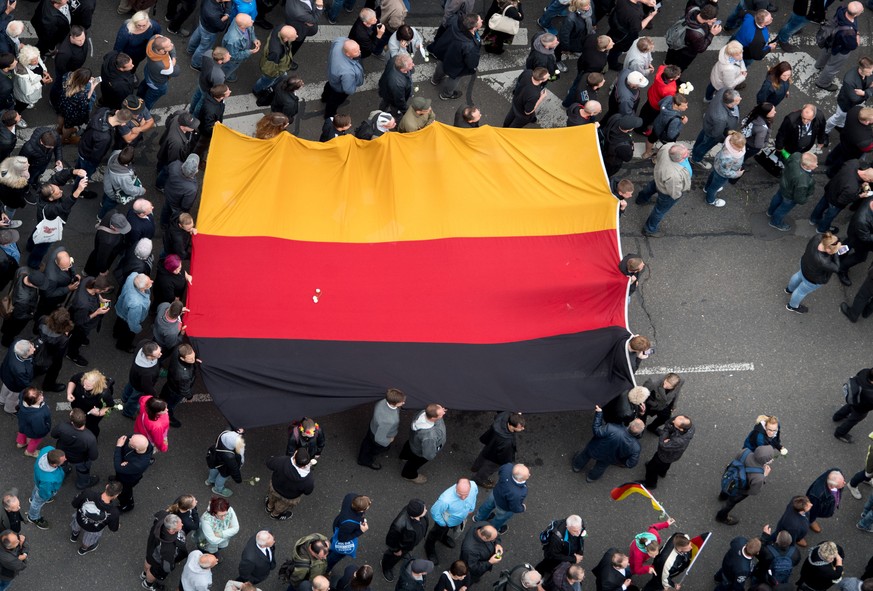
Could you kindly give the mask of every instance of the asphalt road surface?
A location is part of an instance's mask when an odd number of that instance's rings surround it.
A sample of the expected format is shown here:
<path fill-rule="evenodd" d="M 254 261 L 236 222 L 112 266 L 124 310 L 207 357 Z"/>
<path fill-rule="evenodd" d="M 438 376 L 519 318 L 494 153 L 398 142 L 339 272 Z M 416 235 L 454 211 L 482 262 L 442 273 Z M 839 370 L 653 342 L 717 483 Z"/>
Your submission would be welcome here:
<path fill-rule="evenodd" d="M 795 209 L 789 217 L 797 229 L 784 234 L 768 228 L 763 212 L 777 185 L 774 179 L 753 165 L 738 185 L 728 185 L 721 195 L 729 204 L 720 210 L 706 206 L 701 189 L 706 175 L 696 173 L 693 190 L 673 208 L 661 226 L 665 237 L 645 240 L 639 233 L 649 209 L 630 205 L 622 220 L 622 251 L 641 253 L 649 265 L 629 310 L 629 328 L 654 339 L 657 350 L 641 372 L 682 371 L 688 380 L 678 409 L 695 419 L 697 438 L 656 492 L 680 530 L 695 535 L 709 530 L 715 534 L 685 583 L 688 589 L 707 589 L 732 536 L 757 534 L 764 523 L 775 524 L 791 496 L 803 493 L 814 478 L 833 465 L 851 474 L 863 465 L 869 421 L 854 430 L 859 443 L 849 446 L 833 438 L 830 414 L 838 407 L 842 381 L 870 363 L 870 338 L 864 321 L 852 326 L 839 312 L 839 303 L 855 295 L 835 280 L 805 300 L 811 312 L 803 317 L 786 311 L 783 289 L 814 229 L 803 221 L 816 201 Z M 214 573 L 216 590 L 236 574 L 239 554 L 245 541 L 262 527 L 276 533 L 279 562 L 287 558 L 294 540 L 315 530 L 328 534 L 344 493 L 355 491 L 375 499 L 367 518 L 372 529 L 362 538 L 357 562 L 377 565 L 389 523 L 410 498 L 420 498 L 430 505 L 441 491 L 466 474 L 479 448 L 477 438 L 491 421 L 491 413 L 447 413 L 448 443 L 437 460 L 424 467 L 429 482 L 418 486 L 401 479 L 395 448 L 379 473 L 355 465 L 355 452 L 369 420 L 370 406 L 318 419 L 328 435 L 327 449 L 315 470 L 316 490 L 299 507 L 291 521 L 271 521 L 262 510 L 268 475 L 263 462 L 286 447 L 284 426 L 249 431 L 244 477 L 260 477 L 260 483 L 235 485 L 231 500 L 242 526 Z M 105 534 L 99 550 L 81 558 L 67 539 L 74 488 L 69 481 L 44 513 L 52 529 L 23 528 L 32 545 L 28 568 L 13 586 L 22 590 L 137 589 L 152 514 L 183 493 L 197 494 L 203 511 L 210 496 L 203 453 L 226 424 L 210 402 L 194 402 L 177 409 L 183 427 L 170 432 L 170 453 L 160 456 L 136 490 L 136 510 L 123 516 L 120 532 Z M 541 559 L 537 534 L 553 519 L 579 512 L 588 529 L 584 566 L 589 570 L 609 546 L 626 548 L 633 536 L 660 518 L 646 500 L 636 495 L 616 505 L 609 497 L 611 487 L 642 477 L 642 465 L 630 471 L 611 467 L 601 481 L 590 485 L 569 469 L 570 456 L 590 437 L 591 412 L 529 416 L 527 431 L 519 436 L 519 460 L 532 467 L 527 513 L 514 517 L 504 538 L 506 566 Z M 738 527 L 714 523 L 721 470 L 739 449 L 757 414 L 778 414 L 789 455 L 776 460 L 763 494 L 737 506 Z M 484 55 L 474 95 L 487 123 L 500 124 L 508 108 L 507 96 L 522 65 L 544 0 L 525 2 L 525 27 L 503 57 Z M 339 23 L 306 42 L 297 58 L 308 104 L 299 135 L 316 140 L 321 126 L 318 98 L 323 85 L 328 43 L 349 28 L 354 16 L 341 11 Z M 846 548 L 846 574 L 859 575 L 870 556 L 871 538 L 854 527 L 863 503 L 844 493 L 841 509 L 811 541 L 835 539 Z M 812 63 L 817 54 L 810 26 L 799 39 L 800 53 L 770 56 L 768 64 L 784 58 L 794 65 L 795 84 L 776 119 L 810 101 L 831 114 L 836 96 L 812 87 Z M 8 453 L 0 468 L 0 488 L 20 488 L 24 507 L 31 488 L 32 462 L 13 446 L 16 420 L 0 418 Z M 255 59 L 240 70 L 225 122 L 233 128 L 250 131 L 262 111 L 256 108 L 249 90 L 257 75 Z M 65 230 L 65 242 L 81 264 L 91 250 L 96 200 L 78 204 Z M 112 0 L 102 0 L 91 32 L 94 52 L 87 64 L 99 72 L 100 58 L 111 48 L 121 20 Z M 685 140 L 696 138 L 703 109 L 702 94 L 717 53 L 713 50 L 698 58 L 683 78 L 694 83 Z M 113 348 L 108 334 L 100 334 L 82 354 L 123 386 L 131 359 Z M 157 106 L 160 115 L 186 103 L 196 82 L 181 38 L 175 37 L 183 72 Z M 117 435 L 131 433 L 132 423 L 117 413 L 104 420 L 100 456 L 93 470 L 105 483 Z M 374 88 L 383 64 L 370 57 L 365 63 L 368 90 L 354 95 L 348 108 L 356 124 L 379 104 Z M 422 95 L 432 98 L 438 121 L 451 122 L 457 103 L 441 101 L 425 79 L 433 65 L 419 63 L 416 76 Z M 135 167 L 148 188 L 153 187 L 158 131 L 152 133 Z M 407 21 L 414 26 L 434 27 L 440 12 L 438 1 L 416 1 Z M 679 17 L 684 3 L 670 3 L 655 20 L 652 36 L 660 36 Z M 742 114 L 749 112 L 766 69 L 759 63 L 751 68 Z M 55 121 L 46 100 L 24 115 L 32 127 Z M 542 126 L 564 125 L 557 99 L 549 101 L 539 119 Z M 640 184 L 650 179 L 651 165 L 637 160 L 627 167 L 627 177 Z M 561 99 L 575 72 L 571 70 L 548 88 Z M 48 394 L 56 422 L 66 418 L 61 395 Z M 870 11 L 859 19 L 865 47 L 870 46 Z M 22 237 L 36 224 L 33 208 L 18 214 L 25 221 Z M 36 4 L 21 0 L 16 17 L 28 20 Z M 654 452 L 655 437 L 643 435 L 643 462 Z M 791 2 L 779 0 L 778 27 L 788 18 Z M 274 574 L 260 586 L 264 591 L 284 588 Z M 664 38 L 657 37 L 656 63 L 663 58 Z M 373 589 L 394 589 L 377 574 Z M 567 167 L 590 153 L 566 154 Z M 66 361 L 62 379 L 80 370 Z M 75 149 L 65 148 L 66 162 L 74 163 Z M 442 548 L 443 568 L 455 557 Z M 165 1 L 159 2 L 158 19 L 164 24 Z M 493 573 L 477 586 L 486 590 L 495 577 Z M 864 270 L 859 266 L 852 272 L 857 284 Z M 168 589 L 178 581 L 179 569 L 168 580 Z M 289 403 L 286 419 L 298 418 Z M 845 228 L 846 213 L 835 222 Z M 160 205 L 161 194 L 148 192 Z M 289 168 L 289 184 L 298 172 Z M 825 176 L 815 175 L 820 189 Z M 593 588 L 591 576 L 582 585 Z"/>

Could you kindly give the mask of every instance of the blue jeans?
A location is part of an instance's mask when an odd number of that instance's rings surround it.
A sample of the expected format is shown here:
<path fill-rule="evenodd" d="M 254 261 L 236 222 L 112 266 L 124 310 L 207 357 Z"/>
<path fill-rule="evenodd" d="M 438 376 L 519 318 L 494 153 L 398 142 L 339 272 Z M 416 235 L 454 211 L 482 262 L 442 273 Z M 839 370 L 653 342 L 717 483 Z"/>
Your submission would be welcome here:
<path fill-rule="evenodd" d="M 241 65 L 245 60 L 230 60 L 230 61 L 222 65 L 222 69 L 224 72 L 226 77 L 226 81 L 234 81 L 236 78 L 236 72 Z"/>
<path fill-rule="evenodd" d="M 575 455 L 572 461 L 573 468 L 579 471 L 583 470 L 592 459 L 587 447 Z M 600 460 L 595 460 L 595 466 L 588 471 L 587 478 L 590 480 L 598 480 L 610 465 L 608 463 Z"/>
<path fill-rule="evenodd" d="M 193 115 L 197 117 L 200 110 L 201 109 L 205 99 L 204 95 L 199 85 L 191 99 L 190 104 L 188 111 Z"/>
<path fill-rule="evenodd" d="M 208 51 L 213 49 L 218 34 L 209 32 L 203 27 L 201 22 L 190 37 L 187 47 L 187 51 L 191 56 L 191 65 L 198 69 L 201 69 L 203 55 Z"/>
<path fill-rule="evenodd" d="M 355 0 L 334 0 L 328 12 L 328 18 L 334 22 L 337 18 L 341 8 L 345 8 L 347 10 L 352 10 L 355 5 Z"/>
<path fill-rule="evenodd" d="M 713 169 L 708 177 L 704 187 L 707 204 L 714 204 L 716 200 L 718 190 L 728 183 L 729 179 L 718 173 Z"/>
<path fill-rule="evenodd" d="M 511 519 L 514 513 L 497 507 L 494 497 L 493 490 L 477 511 L 476 517 L 477 521 L 489 521 L 492 526 L 499 529 Z M 491 513 L 495 514 L 493 518 L 489 520 Z"/>
<path fill-rule="evenodd" d="M 35 485 L 30 500 L 30 506 L 27 513 L 27 517 L 32 521 L 41 519 L 41 508 L 52 498 L 46 499 L 42 499 L 39 494 L 38 488 Z"/>
<path fill-rule="evenodd" d="M 858 527 L 869 530 L 873 530 L 873 493 L 868 498 L 863 509 L 861 518 L 857 525 Z"/>
<path fill-rule="evenodd" d="M 790 278 L 787 288 L 792 293 L 789 304 L 793 308 L 797 308 L 806 296 L 821 287 L 821 285 L 809 282 L 803 275 L 800 270 Z"/>
<path fill-rule="evenodd" d="M 122 397 L 123 408 L 121 412 L 125 416 L 129 418 L 135 418 L 139 411 L 139 400 L 142 396 L 142 392 L 136 390 L 128 383 L 123 390 Z"/>
<path fill-rule="evenodd" d="M 10 579 L 12 580 L 0 580 L 0 591 L 4 591 L 9 588 L 12 583 L 14 579 Z"/>
<path fill-rule="evenodd" d="M 278 78 L 273 78 L 267 75 L 263 75 L 257 79 L 253 86 L 252 91 L 253 94 L 258 94 L 266 90 L 274 85 L 278 80 Z"/>
<path fill-rule="evenodd" d="M 745 14 L 745 5 L 744 0 L 740 0 L 733 11 L 728 17 L 725 22 L 725 29 L 732 29 L 739 28 L 743 21 Z"/>
<path fill-rule="evenodd" d="M 101 208 L 98 214 L 98 218 L 102 220 L 104 216 L 108 213 L 118 205 L 118 203 L 108 195 L 104 193 L 102 200 Z"/>
<path fill-rule="evenodd" d="M 658 192 L 654 181 L 650 181 L 648 185 L 640 191 L 636 199 L 636 204 L 644 204 L 651 200 L 653 196 L 657 195 L 657 200 L 653 210 L 645 223 L 644 229 L 647 233 L 656 233 L 660 223 L 668 211 L 675 205 L 676 201 L 671 196 Z"/>
<path fill-rule="evenodd" d="M 551 27 L 551 23 L 554 18 L 561 17 L 566 17 L 568 13 L 568 5 L 564 4 L 561 4 L 559 0 L 552 0 L 550 4 L 544 9 L 544 14 L 538 19 L 537 23 L 550 33 L 556 35 L 558 31 Z"/>
<path fill-rule="evenodd" d="M 805 17 L 792 13 L 788 20 L 779 31 L 777 35 L 777 41 L 781 43 L 787 43 L 791 36 L 795 34 L 805 27 L 810 21 Z"/>
<path fill-rule="evenodd" d="M 709 82 L 705 90 L 705 98 L 707 101 L 711 101 L 716 91 L 715 87 Z"/>
<path fill-rule="evenodd" d="M 718 144 L 722 142 L 722 138 L 713 137 L 706 135 L 704 131 L 701 129 L 692 149 L 691 158 L 691 162 L 701 162 L 709 151 Z"/>
<path fill-rule="evenodd" d="M 783 224 L 783 218 L 789 211 L 795 207 L 796 203 L 783 197 L 780 190 L 777 190 L 770 203 L 767 212 L 771 219 L 771 223 L 778 226 Z"/>
<path fill-rule="evenodd" d="M 822 197 L 815 207 L 809 218 L 810 222 L 814 223 L 818 232 L 822 233 L 828 231 L 833 221 L 843 208 L 835 206 L 829 203 L 825 195 Z"/>
<path fill-rule="evenodd" d="M 222 476 L 219 472 L 217 468 L 211 468 L 207 478 L 207 482 L 211 482 L 216 490 L 222 490 L 225 488 L 225 484 L 227 480 L 227 477 Z"/>
<path fill-rule="evenodd" d="M 144 78 L 140 84 L 137 91 L 137 96 L 143 99 L 145 107 L 150 110 L 152 110 L 157 101 L 162 97 L 168 93 L 168 84 L 159 85 L 152 83 L 153 87 L 149 85 L 147 78 Z"/>

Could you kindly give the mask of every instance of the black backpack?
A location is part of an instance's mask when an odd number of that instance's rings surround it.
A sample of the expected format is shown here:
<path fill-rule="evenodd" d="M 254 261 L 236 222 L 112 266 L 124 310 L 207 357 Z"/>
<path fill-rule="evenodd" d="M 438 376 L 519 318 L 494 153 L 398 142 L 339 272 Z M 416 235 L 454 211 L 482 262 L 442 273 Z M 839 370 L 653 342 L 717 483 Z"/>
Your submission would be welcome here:
<path fill-rule="evenodd" d="M 835 17 L 830 20 L 823 22 L 815 36 L 816 45 L 821 48 L 829 48 L 832 46 L 834 38 L 838 32 L 854 29 L 853 27 L 846 25 L 838 25 L 836 17 Z"/>
<path fill-rule="evenodd" d="M 725 469 L 722 477 L 721 492 L 730 497 L 738 496 L 742 492 L 748 490 L 749 487 L 747 473 L 764 473 L 763 467 L 749 467 L 745 466 L 745 461 L 752 450 L 745 449 L 740 457 L 731 461 Z"/>
<path fill-rule="evenodd" d="M 539 534 L 540 543 L 544 546 L 548 544 L 550 536 L 556 529 L 564 520 L 558 519 L 550 522 L 548 526 Z"/>

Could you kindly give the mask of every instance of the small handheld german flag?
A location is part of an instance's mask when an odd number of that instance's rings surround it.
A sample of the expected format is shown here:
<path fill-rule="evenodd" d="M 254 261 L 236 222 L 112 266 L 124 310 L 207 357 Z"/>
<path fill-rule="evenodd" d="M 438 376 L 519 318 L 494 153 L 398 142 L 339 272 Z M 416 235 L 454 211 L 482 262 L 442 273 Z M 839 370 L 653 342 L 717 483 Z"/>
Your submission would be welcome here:
<path fill-rule="evenodd" d="M 632 494 L 639 494 L 650 499 L 653 507 L 656 510 L 666 513 L 664 509 L 647 489 L 640 483 L 627 483 L 613 489 L 610 494 L 611 498 L 616 501 L 620 501 L 625 499 Z"/>

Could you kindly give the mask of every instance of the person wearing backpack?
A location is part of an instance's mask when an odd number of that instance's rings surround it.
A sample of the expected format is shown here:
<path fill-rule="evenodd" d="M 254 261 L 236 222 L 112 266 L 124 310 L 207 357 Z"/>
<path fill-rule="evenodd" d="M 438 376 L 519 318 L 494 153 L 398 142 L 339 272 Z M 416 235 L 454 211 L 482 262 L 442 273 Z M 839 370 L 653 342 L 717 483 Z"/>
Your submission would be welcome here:
<path fill-rule="evenodd" d="M 860 42 L 857 19 L 864 11 L 864 6 L 859 1 L 851 1 L 847 6 L 838 8 L 831 24 L 834 33 L 821 44 L 819 40 L 820 35 L 816 35 L 816 41 L 822 49 L 814 66 L 821 71 L 815 82 L 817 87 L 832 92 L 839 90 L 839 86 L 834 83 L 834 79 L 842 70 L 851 53 L 859 46 Z M 823 29 L 829 25 L 825 24 Z"/>
<path fill-rule="evenodd" d="M 693 5 L 686 10 L 684 21 L 678 21 L 669 28 L 666 34 L 668 49 L 665 60 L 665 64 L 678 66 L 682 71 L 686 71 L 695 58 L 706 51 L 715 37 L 722 31 L 722 26 L 717 22 L 718 8 L 714 5 L 708 4 L 700 8 Z"/>
<path fill-rule="evenodd" d="M 853 427 L 865 419 L 870 411 L 873 410 L 873 368 L 866 368 L 861 370 L 851 379 L 859 390 L 857 402 L 844 404 L 832 417 L 834 422 L 840 422 L 834 433 L 835 438 L 848 443 L 853 442 L 850 431 Z"/>
<path fill-rule="evenodd" d="M 240 431 L 226 430 L 219 435 L 215 444 L 208 452 L 207 463 L 210 469 L 205 484 L 211 487 L 213 491 L 224 497 L 229 497 L 233 493 L 224 485 L 228 479 L 232 479 L 238 484 L 242 482 L 241 469 L 244 462 L 245 450 L 245 441 Z"/>
<path fill-rule="evenodd" d="M 811 22 L 820 24 L 825 20 L 828 7 L 832 4 L 834 0 L 794 0 L 793 5 L 793 11 L 787 22 L 782 26 L 777 35 L 777 41 L 783 52 L 789 53 L 797 51 L 797 47 L 789 43 L 790 37 L 801 31 L 805 26 Z"/>
<path fill-rule="evenodd" d="M 118 531 L 120 518 L 120 510 L 114 501 L 122 491 L 123 487 L 121 483 L 116 481 L 112 481 L 106 484 L 104 491 L 100 492 L 90 489 L 83 490 L 72 500 L 72 505 L 76 510 L 71 525 L 70 542 L 79 543 L 78 555 L 82 556 L 97 549 L 99 542 L 104 530 L 108 527 L 113 532 Z"/>
<path fill-rule="evenodd" d="M 774 588 L 782 584 L 788 583 L 796 566 L 800 563 L 801 555 L 797 547 L 793 542 L 791 534 L 786 531 L 782 531 L 773 536 L 769 525 L 765 525 L 761 536 L 763 547 L 757 557 L 757 562 L 752 573 L 752 589 L 758 584 L 767 584 Z"/>
<path fill-rule="evenodd" d="M 491 478 L 502 464 L 515 463 L 517 450 L 516 434 L 525 430 L 525 418 L 521 413 L 504 411 L 498 414 L 488 430 L 480 436 L 479 440 L 484 446 L 471 467 L 471 471 L 475 473 L 474 482 L 484 488 L 493 488 L 495 483 Z"/>
<path fill-rule="evenodd" d="M 746 450 L 741 451 L 727 468 L 723 477 L 722 488 L 719 498 L 726 501 L 725 505 L 716 515 L 715 520 L 728 525 L 736 525 L 740 520 L 730 515 L 730 511 L 738 504 L 747 498 L 760 493 L 771 470 L 770 464 L 776 452 L 772 446 L 765 445 L 759 447 L 753 452 Z"/>
<path fill-rule="evenodd" d="M 546 576 L 550 574 L 562 563 L 577 564 L 582 561 L 584 553 L 584 539 L 586 534 L 583 519 L 578 515 L 570 515 L 564 520 L 554 520 L 540 535 L 544 557 L 535 567 L 536 571 Z"/>

